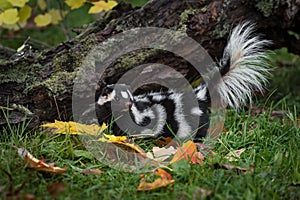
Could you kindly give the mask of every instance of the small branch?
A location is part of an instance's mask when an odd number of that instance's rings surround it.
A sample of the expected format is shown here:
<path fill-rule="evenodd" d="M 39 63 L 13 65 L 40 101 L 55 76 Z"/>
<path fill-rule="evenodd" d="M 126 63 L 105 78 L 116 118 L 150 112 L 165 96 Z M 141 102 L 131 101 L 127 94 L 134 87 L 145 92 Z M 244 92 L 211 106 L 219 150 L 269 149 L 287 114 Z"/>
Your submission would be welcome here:
<path fill-rule="evenodd" d="M 50 48 L 53 47 L 39 40 L 35 39 L 31 37 L 30 38 L 31 43 L 34 43 L 38 45 L 42 48 Z M 24 36 L 0 36 L 0 39 L 7 39 L 16 40 L 16 39 L 24 41 L 28 39 L 27 35 L 26 37 Z M 15 51 L 14 52 L 15 54 Z"/>

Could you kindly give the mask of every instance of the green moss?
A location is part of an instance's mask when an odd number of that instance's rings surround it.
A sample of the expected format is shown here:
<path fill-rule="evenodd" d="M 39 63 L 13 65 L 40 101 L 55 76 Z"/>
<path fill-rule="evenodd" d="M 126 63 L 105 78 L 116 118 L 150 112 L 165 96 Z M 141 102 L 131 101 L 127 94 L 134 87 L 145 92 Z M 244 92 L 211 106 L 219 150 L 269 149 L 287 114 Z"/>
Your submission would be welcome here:
<path fill-rule="evenodd" d="M 24 84 L 25 88 L 35 82 L 41 80 L 41 77 L 39 73 L 42 67 L 41 65 L 37 63 L 37 64 L 28 65 L 28 63 L 24 61 L 12 66 L 6 68 L 1 71 L 0 69 L 0 84 L 5 83 L 9 83 L 11 82 L 19 84 Z M 12 63 L 7 62 L 7 65 L 12 65 Z"/>
<path fill-rule="evenodd" d="M 195 9 L 189 8 L 191 9 L 187 9 L 182 12 L 180 16 L 181 22 L 182 23 L 186 23 L 190 15 L 194 15 L 197 11 L 197 9 Z"/>
<path fill-rule="evenodd" d="M 261 11 L 265 17 L 269 17 L 272 13 L 277 11 L 279 9 L 283 7 L 281 6 L 288 4 L 286 5 L 291 6 L 291 0 L 260 0 L 256 5 L 256 6 L 260 12 Z"/>
<path fill-rule="evenodd" d="M 191 9 L 187 9 L 182 12 L 180 16 L 180 22 L 179 22 L 177 30 L 182 32 L 186 32 L 186 24 L 190 15 L 195 15 L 193 14 L 197 13 L 197 9 L 195 9 L 189 8 Z"/>
<path fill-rule="evenodd" d="M 117 59 L 114 66 L 116 68 L 127 70 L 132 68 L 135 66 L 142 64 L 146 61 L 146 59 L 151 57 L 157 54 L 159 50 L 153 49 L 149 49 L 151 50 L 144 50 L 137 52 L 133 52 L 121 57 L 122 58 Z"/>
<path fill-rule="evenodd" d="M 60 96 L 58 95 L 61 94 L 68 92 L 68 86 L 72 85 L 73 83 L 73 81 L 76 75 L 76 72 L 60 72 L 51 76 L 51 78 L 50 78 L 45 81 L 41 83 L 51 91 L 52 95 L 56 96 Z"/>
<path fill-rule="evenodd" d="M 5 71 L 5 72 L 1 70 L 0 77 L 0 83 L 5 83 L 12 82 L 21 83 L 25 82 L 26 78 L 28 77 L 29 67 L 26 67 L 24 64 L 20 63 L 12 67 L 8 67 L 4 69 Z M 10 64 L 8 63 L 7 63 L 8 65 Z"/>
<path fill-rule="evenodd" d="M 223 24 L 217 24 L 211 32 L 209 32 L 209 35 L 211 35 L 211 37 L 216 39 L 223 38 L 228 34 L 232 27 L 232 25 L 225 23 Z"/>

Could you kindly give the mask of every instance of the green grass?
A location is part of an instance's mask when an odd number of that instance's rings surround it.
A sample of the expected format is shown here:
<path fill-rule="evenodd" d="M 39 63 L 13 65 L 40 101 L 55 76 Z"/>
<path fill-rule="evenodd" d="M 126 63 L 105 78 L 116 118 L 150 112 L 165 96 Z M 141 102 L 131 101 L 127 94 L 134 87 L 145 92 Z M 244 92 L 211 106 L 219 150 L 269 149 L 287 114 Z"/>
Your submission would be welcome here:
<path fill-rule="evenodd" d="M 9 177 L 12 177 L 12 185 L 15 191 L 23 184 L 20 194 L 31 194 L 41 199 L 54 199 L 47 190 L 48 186 L 56 182 L 61 182 L 66 185 L 66 189 L 55 198 L 60 199 L 162 199 L 191 199 L 200 198 L 199 188 L 212 190 L 211 199 L 300 199 L 300 193 L 299 187 L 300 181 L 300 130 L 295 111 L 288 111 L 284 102 L 270 105 L 270 110 L 265 110 L 255 115 L 250 111 L 228 111 L 225 126 L 228 131 L 223 133 L 219 138 L 213 151 L 217 154 L 206 157 L 204 165 L 195 165 L 187 166 L 183 172 L 172 173 L 175 183 L 171 186 L 148 192 L 137 192 L 136 188 L 141 180 L 139 174 L 119 171 L 106 166 L 97 160 L 88 156 L 75 154 L 74 150 L 84 149 L 81 142 L 76 136 L 62 135 L 50 135 L 42 131 L 24 132 L 25 124 L 5 129 L 0 135 L 0 189 L 0 199 L 5 199 L 9 188 Z M 13 146 L 24 147 L 32 153 L 36 158 L 44 158 L 50 162 L 54 162 L 57 166 L 69 168 L 63 175 L 47 174 L 26 168 L 24 163 Z M 230 151 L 246 148 L 246 150 L 237 161 L 229 162 L 225 157 Z M 248 172 L 244 173 L 236 170 L 229 170 L 212 167 L 216 164 L 230 164 L 247 168 Z M 103 175 L 83 175 L 79 169 L 96 168 L 103 170 Z M 273 110 L 284 110 L 282 120 L 271 115 Z M 253 164 L 254 172 L 249 169 Z M 8 176 L 4 171 L 11 175 Z"/>

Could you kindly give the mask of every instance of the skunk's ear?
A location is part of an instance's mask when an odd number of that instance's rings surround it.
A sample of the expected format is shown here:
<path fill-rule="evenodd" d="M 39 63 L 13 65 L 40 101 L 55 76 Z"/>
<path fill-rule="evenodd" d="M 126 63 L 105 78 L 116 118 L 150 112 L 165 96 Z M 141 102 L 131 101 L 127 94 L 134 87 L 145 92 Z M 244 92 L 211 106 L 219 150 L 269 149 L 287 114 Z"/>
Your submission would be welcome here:
<path fill-rule="evenodd" d="M 110 84 L 105 86 L 107 87 L 105 88 L 108 88 L 112 90 L 114 89 L 115 85 L 116 84 Z"/>
<path fill-rule="evenodd" d="M 114 85 L 106 85 L 102 90 L 102 96 L 106 96 L 111 93 L 114 89 Z"/>

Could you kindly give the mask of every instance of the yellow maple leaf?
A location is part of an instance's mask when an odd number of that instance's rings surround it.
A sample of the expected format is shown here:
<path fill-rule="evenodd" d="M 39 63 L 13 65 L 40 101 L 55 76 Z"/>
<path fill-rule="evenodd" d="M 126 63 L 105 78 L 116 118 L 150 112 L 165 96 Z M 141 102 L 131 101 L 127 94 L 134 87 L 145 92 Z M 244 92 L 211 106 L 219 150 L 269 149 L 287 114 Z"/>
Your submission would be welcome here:
<path fill-rule="evenodd" d="M 20 17 L 19 21 L 21 21 L 19 22 L 26 21 L 31 15 L 32 8 L 30 6 L 26 5 L 20 9 L 19 14 L 19 19 Z"/>
<path fill-rule="evenodd" d="M 122 142 L 126 140 L 128 138 L 125 136 L 118 136 L 105 134 L 103 135 L 109 140 L 107 141 L 114 142 Z"/>
<path fill-rule="evenodd" d="M 133 143 L 129 143 L 125 141 L 128 138 L 125 136 L 117 136 L 113 135 L 103 134 L 105 136 L 97 140 L 100 142 L 112 143 L 116 145 L 122 149 L 126 149 L 126 151 L 133 152 L 135 152 L 139 154 L 144 157 L 148 157 L 147 156 L 143 150 L 138 146 Z"/>
<path fill-rule="evenodd" d="M 97 135 L 103 132 L 107 127 L 107 126 L 104 122 L 101 127 L 96 124 L 87 125 L 78 123 L 72 121 L 68 122 L 66 122 L 55 120 L 55 122 L 53 123 L 49 123 L 41 125 L 41 127 L 55 129 L 57 130 L 53 133 L 60 134 L 76 134 L 74 135 L 80 134 L 93 135 Z"/>
<path fill-rule="evenodd" d="M 104 10 L 105 11 L 111 10 L 114 7 L 118 4 L 116 1 L 111 0 L 106 2 L 107 1 L 100 0 L 102 1 L 92 2 L 93 5 L 95 5 L 91 7 L 88 12 L 90 14 L 98 13 Z"/>
<path fill-rule="evenodd" d="M 52 18 L 50 14 L 46 13 L 47 14 L 42 15 L 44 14 L 37 15 L 34 19 L 35 24 L 36 22 L 36 25 L 40 27 L 49 25 L 51 22 Z"/>
<path fill-rule="evenodd" d="M 18 12 L 19 11 L 15 8 L 12 8 L 8 9 L 1 13 L 0 17 L 3 23 L 8 24 L 8 25 L 17 23 L 19 19 Z"/>
<path fill-rule="evenodd" d="M 80 7 L 84 5 L 83 4 L 87 1 L 85 0 L 66 0 L 65 3 L 70 7 L 72 8 L 70 9 L 75 9 Z"/>
<path fill-rule="evenodd" d="M 13 6 L 20 7 L 24 7 L 24 5 L 30 0 L 6 0 Z"/>
<path fill-rule="evenodd" d="M 55 25 L 59 23 L 60 20 L 61 22 L 62 18 L 60 11 L 57 9 L 51 9 L 48 13 L 50 14 L 52 18 L 51 23 Z"/>

